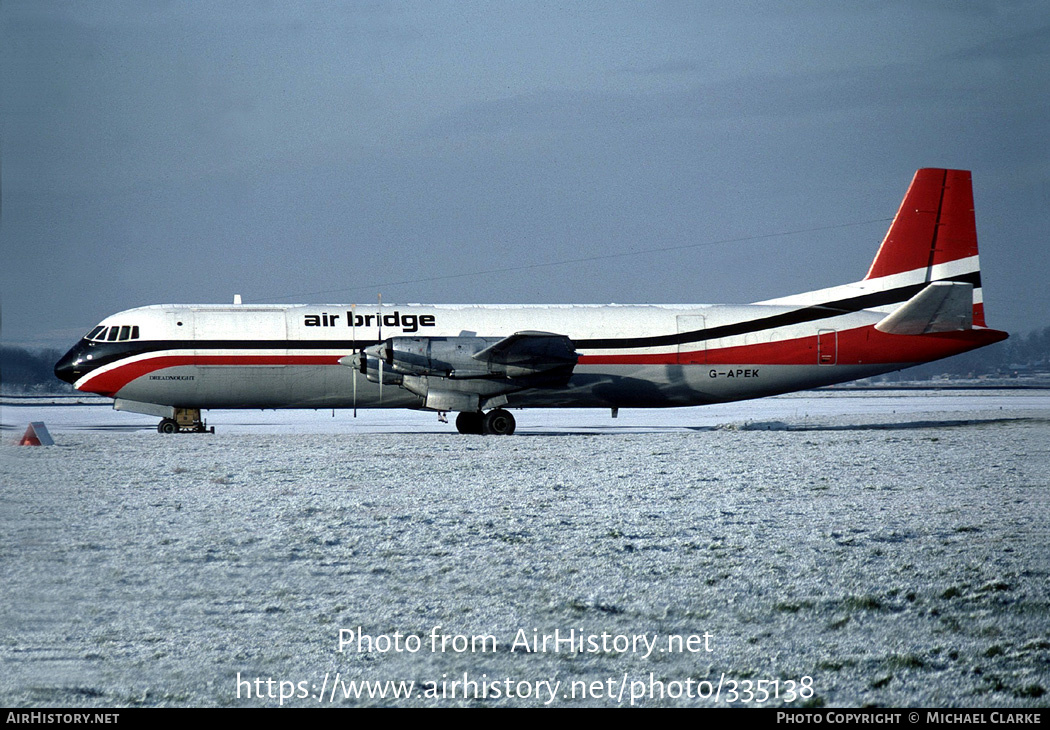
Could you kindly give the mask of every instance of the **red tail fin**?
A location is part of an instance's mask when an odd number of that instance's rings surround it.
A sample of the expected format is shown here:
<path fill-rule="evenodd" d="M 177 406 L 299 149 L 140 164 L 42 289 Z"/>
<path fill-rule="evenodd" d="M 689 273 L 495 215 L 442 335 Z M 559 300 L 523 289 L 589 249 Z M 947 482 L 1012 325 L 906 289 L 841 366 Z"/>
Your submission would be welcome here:
<path fill-rule="evenodd" d="M 909 271 L 976 255 L 978 251 L 970 171 L 935 169 L 919 169 L 916 174 L 865 279 L 870 279 Z"/>
<path fill-rule="evenodd" d="M 950 262 L 977 256 L 978 251 L 971 176 L 968 170 L 920 169 L 916 173 L 910 186 L 865 279 L 871 279 L 910 272 L 923 275 L 920 280 L 934 281 L 932 267 Z M 974 324 L 984 327 L 983 304 L 975 301 Z M 980 272 L 976 260 L 972 270 Z M 979 277 L 974 288 L 980 288 Z"/>

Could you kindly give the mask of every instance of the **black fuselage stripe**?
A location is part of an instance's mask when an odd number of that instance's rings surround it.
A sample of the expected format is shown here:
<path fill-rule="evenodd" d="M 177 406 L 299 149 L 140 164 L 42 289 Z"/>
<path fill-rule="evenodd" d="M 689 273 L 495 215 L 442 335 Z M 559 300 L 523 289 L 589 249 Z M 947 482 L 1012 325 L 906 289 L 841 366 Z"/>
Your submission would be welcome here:
<path fill-rule="evenodd" d="M 906 301 L 929 285 L 924 282 L 917 284 L 815 305 L 776 315 L 727 325 L 666 335 L 636 338 L 573 340 L 578 349 L 612 349 L 672 346 L 752 333 L 759 331 L 820 320 Z M 980 272 L 973 273 L 942 280 L 959 283 L 970 283 L 976 288 L 980 287 Z"/>

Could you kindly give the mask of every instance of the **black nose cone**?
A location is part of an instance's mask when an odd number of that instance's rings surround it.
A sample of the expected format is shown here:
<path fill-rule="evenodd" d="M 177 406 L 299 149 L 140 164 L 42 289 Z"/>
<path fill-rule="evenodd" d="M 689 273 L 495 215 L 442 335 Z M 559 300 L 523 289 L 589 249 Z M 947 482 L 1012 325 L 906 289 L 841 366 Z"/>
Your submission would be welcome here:
<path fill-rule="evenodd" d="M 79 347 L 74 347 L 61 358 L 56 364 L 54 368 L 54 373 L 56 377 L 70 384 L 74 384 L 82 373 L 79 367 L 79 363 L 80 357 L 78 351 Z"/>

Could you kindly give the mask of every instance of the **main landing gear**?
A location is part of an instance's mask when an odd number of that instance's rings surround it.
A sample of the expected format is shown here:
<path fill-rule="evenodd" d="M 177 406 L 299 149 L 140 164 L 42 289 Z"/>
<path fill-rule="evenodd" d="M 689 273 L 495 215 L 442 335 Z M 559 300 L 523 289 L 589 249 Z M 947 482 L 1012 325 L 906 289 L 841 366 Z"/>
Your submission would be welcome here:
<path fill-rule="evenodd" d="M 164 418 L 157 426 L 158 432 L 163 434 L 186 433 L 214 433 L 214 427 L 208 428 L 202 419 L 200 409 L 191 409 L 175 408 L 175 418 Z"/>
<path fill-rule="evenodd" d="M 509 411 L 501 408 L 497 408 L 486 413 L 476 412 L 462 412 L 457 416 L 456 423 L 458 431 L 462 434 L 480 434 L 509 435 L 513 434 L 516 426 L 515 419 Z"/>

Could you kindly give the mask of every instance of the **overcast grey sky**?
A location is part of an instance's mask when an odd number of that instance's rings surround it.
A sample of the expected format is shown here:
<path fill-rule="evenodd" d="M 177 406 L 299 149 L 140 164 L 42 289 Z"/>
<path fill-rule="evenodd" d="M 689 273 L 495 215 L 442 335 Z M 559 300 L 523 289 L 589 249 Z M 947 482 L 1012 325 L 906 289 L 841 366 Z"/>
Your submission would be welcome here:
<path fill-rule="evenodd" d="M 1050 16 L 1045 2 L 571 2 L 62 2 L 5 0 L 0 8 L 0 102 L 2 106 L 2 332 L 5 343 L 68 346 L 104 315 L 150 303 L 247 301 L 372 302 L 380 291 L 385 302 L 748 302 L 862 278 L 916 168 L 938 166 L 972 169 L 989 325 L 1017 332 L 1050 324 L 1048 231 L 1050 227 Z M 452 278 L 442 277 L 634 251 L 650 253 Z M 718 241 L 842 225 L 849 227 L 726 243 Z"/>

